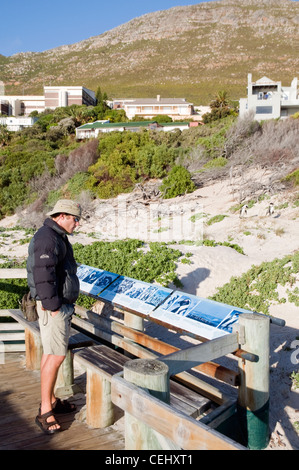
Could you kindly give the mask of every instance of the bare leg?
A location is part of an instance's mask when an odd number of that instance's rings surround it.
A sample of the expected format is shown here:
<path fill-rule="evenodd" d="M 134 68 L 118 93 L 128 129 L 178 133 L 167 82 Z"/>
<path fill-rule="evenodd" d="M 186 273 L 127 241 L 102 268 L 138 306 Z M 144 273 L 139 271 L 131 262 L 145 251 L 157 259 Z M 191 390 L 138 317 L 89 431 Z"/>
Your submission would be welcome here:
<path fill-rule="evenodd" d="M 59 368 L 66 356 L 47 355 L 43 355 L 41 362 L 41 414 L 47 413 L 52 409 L 52 405 L 55 401 L 54 390 L 55 385 Z M 50 430 L 59 428 L 58 424 L 53 426 L 49 428 Z M 47 421 L 49 423 L 54 420 L 54 415 L 52 420 L 50 416 Z"/>

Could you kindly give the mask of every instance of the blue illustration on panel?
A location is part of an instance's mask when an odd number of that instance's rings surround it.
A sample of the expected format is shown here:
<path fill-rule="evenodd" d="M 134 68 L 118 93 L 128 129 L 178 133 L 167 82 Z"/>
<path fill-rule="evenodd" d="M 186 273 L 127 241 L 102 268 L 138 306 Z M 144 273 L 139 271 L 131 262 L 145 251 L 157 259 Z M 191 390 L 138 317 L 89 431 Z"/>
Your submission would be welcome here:
<path fill-rule="evenodd" d="M 191 311 L 187 313 L 186 317 L 194 320 L 231 333 L 233 324 L 237 322 L 239 318 L 239 315 L 246 312 L 251 312 L 248 310 L 242 309 L 238 309 L 230 305 L 224 304 L 219 303 L 211 300 L 202 299 Z"/>
<path fill-rule="evenodd" d="M 133 279 L 121 276 L 99 295 L 99 298 L 110 301 L 119 306 L 129 308 L 142 314 L 146 314 L 159 305 L 171 294 L 172 290 Z"/>
<path fill-rule="evenodd" d="M 79 279 L 80 283 L 80 290 L 92 296 L 96 296 L 100 293 L 116 279 L 120 276 L 119 275 L 106 271 L 97 268 L 93 268 L 85 265 L 80 265 L 77 270 L 77 275 Z"/>
<path fill-rule="evenodd" d="M 188 332 L 203 336 L 210 339 L 221 334 L 219 330 L 226 334 L 232 332 L 232 325 L 237 322 L 240 314 L 249 311 L 242 309 L 238 309 L 229 305 L 223 304 L 184 293 L 174 292 L 164 303 L 151 314 L 151 318 L 160 320 L 170 325 L 173 325 L 181 328 Z"/>
<path fill-rule="evenodd" d="M 177 293 L 172 294 L 166 302 L 160 307 L 162 310 L 166 310 L 170 312 L 181 316 L 185 316 L 198 302 L 198 298 L 194 296 L 175 292 Z"/>

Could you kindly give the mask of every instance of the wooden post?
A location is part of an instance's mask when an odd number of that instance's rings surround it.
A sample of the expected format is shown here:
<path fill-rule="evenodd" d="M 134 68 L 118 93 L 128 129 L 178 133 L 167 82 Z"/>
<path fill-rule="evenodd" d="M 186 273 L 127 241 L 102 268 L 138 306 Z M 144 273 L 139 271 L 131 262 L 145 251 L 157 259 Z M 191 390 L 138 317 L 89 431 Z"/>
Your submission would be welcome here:
<path fill-rule="evenodd" d="M 258 362 L 252 362 L 239 358 L 240 382 L 238 401 L 238 405 L 239 421 L 241 429 L 243 444 L 252 449 L 260 450 L 266 447 L 269 441 L 269 362 L 270 346 L 269 348 L 270 322 L 269 317 L 258 314 L 242 314 L 239 318 L 239 325 L 244 328 L 245 336 L 245 344 L 241 345 L 245 350 L 258 356 Z"/>
<path fill-rule="evenodd" d="M 114 406 L 111 400 L 111 382 L 103 375 L 99 374 L 92 368 L 87 370 L 86 397 L 86 421 L 87 425 L 93 428 L 105 428 L 114 424 L 115 420 L 114 411 Z"/>
<path fill-rule="evenodd" d="M 64 360 L 59 369 L 57 378 L 55 386 L 55 394 L 59 397 L 64 397 L 73 395 L 81 391 L 80 387 L 74 383 L 73 357 L 71 350 L 68 350 L 67 354 Z"/>
<path fill-rule="evenodd" d="M 26 368 L 29 370 L 40 370 L 40 365 L 43 352 L 40 336 L 38 334 L 34 334 L 29 328 L 25 328 L 25 335 L 26 357 Z"/>
<path fill-rule="evenodd" d="M 144 321 L 142 317 L 136 315 L 126 311 L 124 311 L 124 325 L 135 330 L 142 332 L 144 331 Z M 129 352 L 125 350 L 124 355 L 128 357 L 133 358 L 133 355 L 129 353 Z M 125 334 L 123 338 L 126 338 Z"/>
<path fill-rule="evenodd" d="M 169 404 L 170 397 L 169 386 L 168 367 L 164 364 L 157 360 L 138 359 L 126 362 L 124 368 L 124 379 L 146 390 L 152 395 Z M 179 449 L 173 443 L 142 422 L 142 407 L 141 402 L 137 402 L 132 405 L 138 408 L 138 415 L 140 415 L 140 420 L 135 418 L 130 413 L 125 412 L 125 446 L 126 450 L 160 450 Z"/>
<path fill-rule="evenodd" d="M 124 311 L 124 322 L 125 326 L 132 328 L 139 331 L 144 331 L 144 322 L 143 318 L 139 316 L 126 311 Z"/>

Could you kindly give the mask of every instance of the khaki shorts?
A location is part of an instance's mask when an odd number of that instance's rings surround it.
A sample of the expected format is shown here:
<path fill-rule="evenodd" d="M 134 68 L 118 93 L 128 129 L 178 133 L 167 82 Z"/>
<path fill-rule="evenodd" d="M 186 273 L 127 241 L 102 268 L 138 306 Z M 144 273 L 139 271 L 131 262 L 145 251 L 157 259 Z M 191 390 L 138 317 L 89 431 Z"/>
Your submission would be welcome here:
<path fill-rule="evenodd" d="M 63 304 L 57 314 L 53 318 L 51 314 L 52 312 L 48 310 L 43 310 L 41 302 L 37 300 L 37 313 L 38 313 L 41 338 L 44 354 L 64 356 L 67 354 L 71 323 L 71 318 L 74 311 L 73 305 L 67 304 Z"/>

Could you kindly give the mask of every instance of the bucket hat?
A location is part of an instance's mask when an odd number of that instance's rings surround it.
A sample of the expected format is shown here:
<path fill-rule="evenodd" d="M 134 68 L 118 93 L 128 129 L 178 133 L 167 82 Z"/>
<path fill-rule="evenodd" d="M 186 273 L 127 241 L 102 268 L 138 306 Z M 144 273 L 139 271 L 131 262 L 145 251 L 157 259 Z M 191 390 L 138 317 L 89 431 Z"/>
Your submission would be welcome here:
<path fill-rule="evenodd" d="M 62 200 L 58 200 L 55 205 L 53 209 L 49 212 L 48 211 L 47 216 L 51 216 L 55 214 L 63 213 L 76 216 L 81 218 L 81 208 L 80 204 L 70 200 L 64 199 Z"/>

